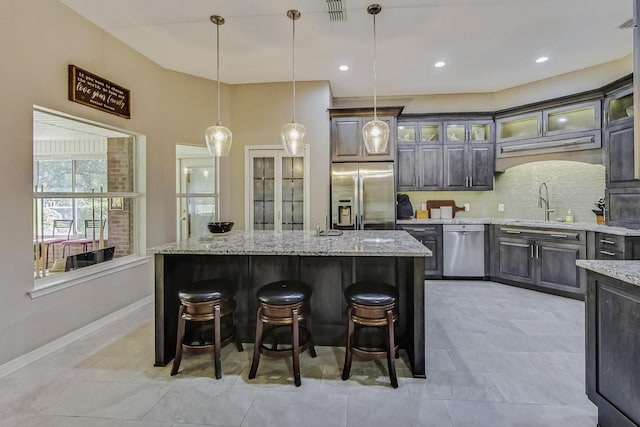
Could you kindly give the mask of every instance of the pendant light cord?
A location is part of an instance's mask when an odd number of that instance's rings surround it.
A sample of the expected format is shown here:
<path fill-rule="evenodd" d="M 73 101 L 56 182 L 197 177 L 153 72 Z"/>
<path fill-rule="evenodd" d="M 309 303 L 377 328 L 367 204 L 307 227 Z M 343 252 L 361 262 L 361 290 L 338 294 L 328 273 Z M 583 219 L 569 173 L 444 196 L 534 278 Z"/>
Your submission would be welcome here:
<path fill-rule="evenodd" d="M 216 69 L 217 91 L 217 116 L 218 114 L 217 126 L 221 125 L 220 116 L 221 118 L 220 109 L 220 82 L 219 75 L 220 63 L 219 59 L 220 41 L 220 24 L 216 24 L 217 31 L 216 44 L 216 50 L 217 54 L 216 63 Z"/>
<path fill-rule="evenodd" d="M 377 85 L 376 62 L 377 58 L 377 49 L 376 26 L 376 14 L 373 14 L 373 22 L 374 44 L 374 56 L 373 67 L 374 89 L 374 120 L 378 121 L 377 114 L 377 105 L 376 101 L 377 93 L 376 89 Z"/>
<path fill-rule="evenodd" d="M 296 101 L 296 95 L 295 72 L 295 22 L 297 18 L 294 17 L 292 20 L 293 22 L 293 28 L 292 51 L 292 67 L 293 89 L 293 118 L 292 122 L 295 123 Z"/>

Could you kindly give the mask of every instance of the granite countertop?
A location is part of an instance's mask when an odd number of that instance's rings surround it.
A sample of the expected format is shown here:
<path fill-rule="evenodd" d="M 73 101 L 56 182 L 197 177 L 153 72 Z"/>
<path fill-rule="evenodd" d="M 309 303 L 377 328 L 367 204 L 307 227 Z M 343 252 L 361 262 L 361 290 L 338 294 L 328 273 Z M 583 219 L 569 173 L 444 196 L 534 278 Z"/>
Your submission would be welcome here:
<path fill-rule="evenodd" d="M 432 256 L 432 252 L 405 231 L 395 230 L 345 231 L 341 236 L 315 236 L 315 231 L 248 231 L 234 230 L 222 235 L 209 235 L 184 241 L 175 242 L 148 249 L 148 254 L 199 254 L 222 255 L 289 255 L 312 256 Z"/>
<path fill-rule="evenodd" d="M 616 279 L 638 286 L 640 286 L 640 261 L 590 260 L 577 260 L 576 265 L 591 271 Z"/>
<path fill-rule="evenodd" d="M 510 219 L 484 218 L 460 218 L 458 219 L 426 219 L 396 220 L 396 225 L 415 225 L 438 224 L 480 224 L 501 225 L 558 229 L 584 231 L 591 231 L 626 236 L 640 236 L 640 230 L 620 227 L 614 227 L 592 223 L 583 223 L 581 222 L 571 223 L 552 221 Z"/>

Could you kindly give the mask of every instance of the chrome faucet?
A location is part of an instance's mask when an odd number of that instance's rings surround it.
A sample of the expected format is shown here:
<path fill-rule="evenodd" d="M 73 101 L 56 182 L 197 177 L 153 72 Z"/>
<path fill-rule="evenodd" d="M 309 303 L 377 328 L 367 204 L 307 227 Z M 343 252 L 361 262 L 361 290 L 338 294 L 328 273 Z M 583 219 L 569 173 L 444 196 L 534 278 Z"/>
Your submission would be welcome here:
<path fill-rule="evenodd" d="M 549 213 L 555 211 L 549 208 L 549 196 L 547 184 L 544 181 L 539 187 L 538 201 L 538 205 L 540 208 L 544 208 L 545 220 L 547 223 L 549 220 Z M 545 195 L 543 198 L 542 192 L 543 186 L 545 191 Z"/>

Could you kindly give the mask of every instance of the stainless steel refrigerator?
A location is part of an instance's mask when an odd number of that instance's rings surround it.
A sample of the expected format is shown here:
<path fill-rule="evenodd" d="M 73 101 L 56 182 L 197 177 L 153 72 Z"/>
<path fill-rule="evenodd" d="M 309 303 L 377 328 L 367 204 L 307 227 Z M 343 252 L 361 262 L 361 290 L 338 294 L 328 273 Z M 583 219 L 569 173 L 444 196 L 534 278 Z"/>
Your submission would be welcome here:
<path fill-rule="evenodd" d="M 332 163 L 331 170 L 331 228 L 336 229 L 349 230 L 394 229 L 396 209 L 394 182 L 394 162 L 368 162 L 366 163 Z"/>

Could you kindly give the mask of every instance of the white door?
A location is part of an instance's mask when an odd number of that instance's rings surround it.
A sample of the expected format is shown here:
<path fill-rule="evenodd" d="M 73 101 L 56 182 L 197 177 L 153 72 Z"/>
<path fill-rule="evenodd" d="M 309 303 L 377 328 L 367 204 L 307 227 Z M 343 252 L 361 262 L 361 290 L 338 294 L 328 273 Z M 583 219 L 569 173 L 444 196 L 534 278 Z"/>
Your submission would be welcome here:
<path fill-rule="evenodd" d="M 177 240 L 184 240 L 196 236 L 208 235 L 207 222 L 216 221 L 218 216 L 217 201 L 217 187 L 216 160 L 208 154 L 208 150 L 204 147 L 203 157 L 194 157 L 192 152 L 186 157 L 177 157 L 177 170 L 176 175 L 178 220 L 177 229 Z"/>

